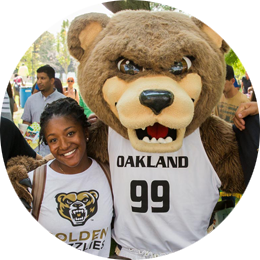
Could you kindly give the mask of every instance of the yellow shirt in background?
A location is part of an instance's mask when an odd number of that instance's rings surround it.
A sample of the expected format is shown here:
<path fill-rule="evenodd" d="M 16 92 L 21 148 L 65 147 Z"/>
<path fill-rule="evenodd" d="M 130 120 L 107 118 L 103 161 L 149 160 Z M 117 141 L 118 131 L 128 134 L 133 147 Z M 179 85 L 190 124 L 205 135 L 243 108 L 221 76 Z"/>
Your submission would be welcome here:
<path fill-rule="evenodd" d="M 222 96 L 218 104 L 215 109 L 215 115 L 216 115 L 223 119 L 227 122 L 233 123 L 233 119 L 235 115 L 236 111 L 238 107 L 241 103 L 245 103 L 250 102 L 246 95 L 240 92 L 238 92 L 235 96 L 231 98 L 226 98 L 223 93 Z"/>

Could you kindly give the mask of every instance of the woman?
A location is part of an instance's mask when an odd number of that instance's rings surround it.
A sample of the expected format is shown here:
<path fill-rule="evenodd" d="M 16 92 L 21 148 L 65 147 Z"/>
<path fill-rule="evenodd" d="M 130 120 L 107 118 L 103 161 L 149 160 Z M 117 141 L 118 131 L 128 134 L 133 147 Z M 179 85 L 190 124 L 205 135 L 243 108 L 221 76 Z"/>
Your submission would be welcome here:
<path fill-rule="evenodd" d="M 40 135 L 40 140 L 49 145 L 51 152 L 55 159 L 47 163 L 46 168 L 46 180 L 40 186 L 43 190 L 43 198 L 39 205 L 39 213 L 36 218 L 43 226 L 58 238 L 70 245 L 80 250 L 99 256 L 108 257 L 109 255 L 111 240 L 111 224 L 113 207 L 111 191 L 108 180 L 101 167 L 96 161 L 87 155 L 87 143 L 89 139 L 88 128 L 89 124 L 83 110 L 73 98 L 64 98 L 47 105 L 41 116 L 40 123 L 41 128 Z M 36 182 L 33 180 L 36 175 L 35 171 L 28 174 L 33 184 L 32 192 L 34 195 Z"/>
<path fill-rule="evenodd" d="M 67 81 L 68 85 L 68 86 L 64 88 L 64 95 L 68 97 L 70 97 L 74 99 L 79 103 L 79 95 L 77 89 L 76 89 L 73 87 L 74 83 L 74 78 L 72 77 L 68 77 Z"/>

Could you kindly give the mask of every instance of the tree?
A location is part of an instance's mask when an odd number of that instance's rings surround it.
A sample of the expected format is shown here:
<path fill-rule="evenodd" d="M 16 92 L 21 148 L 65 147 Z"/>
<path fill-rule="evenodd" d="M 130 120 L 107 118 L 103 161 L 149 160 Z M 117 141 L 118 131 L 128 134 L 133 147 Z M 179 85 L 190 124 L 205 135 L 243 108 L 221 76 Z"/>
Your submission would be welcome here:
<path fill-rule="evenodd" d="M 225 56 L 225 62 L 229 65 L 233 67 L 235 74 L 238 79 L 241 79 L 242 77 L 245 73 L 245 69 L 241 62 L 234 51 L 231 48 L 230 50 Z"/>
<path fill-rule="evenodd" d="M 176 0 L 177 1 L 173 0 L 165 1 L 151 0 L 150 5 L 152 10 L 160 11 L 167 10 L 172 11 L 177 10 L 181 10 L 187 6 L 188 5 L 188 1 Z"/>
<path fill-rule="evenodd" d="M 15 59 L 14 65 L 12 69 L 14 73 L 17 73 L 19 68 L 22 64 L 23 63 L 28 67 L 30 75 L 32 70 L 31 62 L 32 52 L 32 48 L 28 43 L 26 44 L 20 44 L 12 43 L 15 49 L 14 55 Z"/>
<path fill-rule="evenodd" d="M 104 6 L 112 12 L 115 13 L 119 11 L 128 9 L 135 10 L 140 10 L 138 9 L 147 10 L 151 10 L 150 7 L 150 2 L 146 1 L 128 0 L 124 0 L 126 1 L 115 1 L 103 3 Z"/>
<path fill-rule="evenodd" d="M 69 26 L 69 20 L 64 20 L 62 24 L 61 30 L 60 33 L 58 33 L 56 40 L 56 46 L 57 52 L 56 56 L 61 66 L 64 70 L 65 73 L 68 74 L 68 69 L 71 62 L 71 57 L 68 50 L 67 41 L 67 33 Z"/>
<path fill-rule="evenodd" d="M 32 78 L 32 83 L 34 83 L 36 79 L 35 80 L 35 76 L 37 68 L 45 64 L 48 64 L 52 66 L 55 61 L 56 54 L 55 45 L 55 38 L 52 34 L 48 32 L 44 32 L 29 48 L 26 52 L 17 66 L 17 69 L 22 62 L 23 62 L 27 65 L 30 75 Z M 57 64 L 57 59 L 56 62 Z"/>
<path fill-rule="evenodd" d="M 193 13 L 199 10 L 210 10 L 215 8 L 218 3 L 229 1 L 227 0 L 222 0 L 224 1 L 218 0 L 124 0 L 100 0 L 101 3 L 111 11 L 115 13 L 121 10 L 129 9 L 134 10 L 142 9 L 149 10 L 155 10 L 159 11 L 168 10 L 188 11 L 189 13 Z"/>

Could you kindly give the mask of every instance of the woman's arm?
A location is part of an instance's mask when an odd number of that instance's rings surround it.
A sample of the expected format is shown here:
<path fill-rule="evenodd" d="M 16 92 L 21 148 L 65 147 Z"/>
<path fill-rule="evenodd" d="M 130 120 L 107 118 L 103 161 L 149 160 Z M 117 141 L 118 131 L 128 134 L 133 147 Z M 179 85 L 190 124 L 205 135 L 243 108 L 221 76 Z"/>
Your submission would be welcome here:
<path fill-rule="evenodd" d="M 28 232 L 23 232 L 19 231 L 14 228 L 12 228 L 12 229 L 8 245 L 6 256 L 6 260 L 21 260 L 23 257 L 23 251 L 25 244 Z"/>

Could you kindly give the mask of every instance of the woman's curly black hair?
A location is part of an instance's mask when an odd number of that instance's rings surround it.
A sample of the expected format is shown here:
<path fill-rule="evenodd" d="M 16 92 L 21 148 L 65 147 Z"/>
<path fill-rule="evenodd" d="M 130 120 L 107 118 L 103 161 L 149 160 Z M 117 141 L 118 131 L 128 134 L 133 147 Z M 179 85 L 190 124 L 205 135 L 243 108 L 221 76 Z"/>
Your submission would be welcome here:
<path fill-rule="evenodd" d="M 44 110 L 41 115 L 40 120 L 40 128 L 41 126 L 39 137 L 39 141 L 40 143 L 44 142 L 47 146 L 47 143 L 44 134 L 45 128 L 50 119 L 56 116 L 61 117 L 59 116 L 70 117 L 81 124 L 83 128 L 84 129 L 85 129 L 91 125 L 88 121 L 87 123 L 87 118 L 85 114 L 84 115 L 84 110 L 77 102 L 77 101 L 69 97 L 65 97 L 67 98 L 62 98 L 46 105 Z"/>

